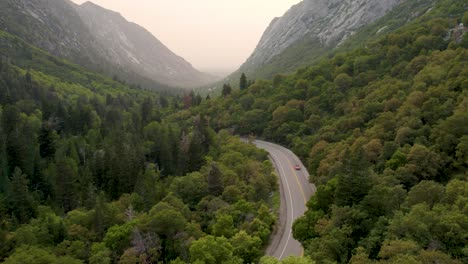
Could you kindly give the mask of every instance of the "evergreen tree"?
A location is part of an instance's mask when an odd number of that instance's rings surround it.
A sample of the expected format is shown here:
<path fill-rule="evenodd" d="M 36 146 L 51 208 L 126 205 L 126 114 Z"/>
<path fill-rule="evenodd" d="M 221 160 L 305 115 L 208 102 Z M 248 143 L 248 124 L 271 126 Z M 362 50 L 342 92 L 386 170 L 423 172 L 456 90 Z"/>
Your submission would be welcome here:
<path fill-rule="evenodd" d="M 160 176 L 158 171 L 156 171 L 156 167 L 152 164 L 147 166 L 146 170 L 143 174 L 139 176 L 135 186 L 135 192 L 141 196 L 143 200 L 144 206 L 148 209 L 157 203 L 157 201 L 161 200 L 162 192 L 161 187 L 158 183 Z"/>
<path fill-rule="evenodd" d="M 20 123 L 20 112 L 16 106 L 7 105 L 3 110 L 2 115 L 2 126 L 6 141 L 5 148 L 7 155 L 8 173 L 12 173 L 16 167 L 21 167 L 21 161 L 19 145 L 19 141 L 20 137 L 18 134 L 19 130 L 17 127 Z"/>
<path fill-rule="evenodd" d="M 9 200 L 11 208 L 13 215 L 17 218 L 20 223 L 24 223 L 34 216 L 35 212 L 35 205 L 34 200 L 29 190 L 28 186 L 29 182 L 26 175 L 22 173 L 21 169 L 17 167 L 14 171 L 11 181 L 11 190 L 9 193 Z"/>
<path fill-rule="evenodd" d="M 150 121 L 152 113 L 152 104 L 151 98 L 145 98 L 141 106 L 141 118 L 142 124 L 146 124 Z"/>
<path fill-rule="evenodd" d="M 107 213 L 105 201 L 105 194 L 102 192 L 96 196 L 95 207 L 94 209 L 92 230 L 100 237 L 104 234 L 107 227 L 107 223 L 106 219 L 109 217 L 105 214 Z"/>
<path fill-rule="evenodd" d="M 181 136 L 180 143 L 179 142 L 178 160 L 177 173 L 182 175 L 188 172 L 189 172 L 189 158 L 190 160 L 189 153 L 191 144 L 191 140 L 190 136 L 183 132 Z"/>
<path fill-rule="evenodd" d="M 349 152 L 344 156 L 348 157 L 343 166 L 343 170 L 338 176 L 338 182 L 337 187 L 335 193 L 335 203 L 340 206 L 350 206 L 359 203 L 367 194 L 370 188 L 370 180 L 368 167 L 368 163 L 364 156 L 364 152 L 361 148 L 358 153 L 350 154 Z"/>
<path fill-rule="evenodd" d="M 211 162 L 211 168 L 208 174 L 207 180 L 208 184 L 208 189 L 209 193 L 215 196 L 219 196 L 223 191 L 224 190 L 222 173 L 218 166 L 215 162 Z"/>
<path fill-rule="evenodd" d="M 228 84 L 224 84 L 223 86 L 222 93 L 223 97 L 226 97 L 231 94 L 232 90 L 231 86 Z"/>
<path fill-rule="evenodd" d="M 173 151 L 171 148 L 173 145 L 171 141 L 170 128 L 169 130 L 168 126 L 164 126 L 161 131 L 158 142 L 160 146 L 159 157 L 158 161 L 159 161 L 158 165 L 161 170 L 162 175 L 171 175 L 173 174 L 175 170 L 173 165 L 174 163 Z"/>
<path fill-rule="evenodd" d="M 202 136 L 204 136 L 197 130 L 195 130 L 190 139 L 190 142 L 188 152 L 188 158 L 189 156 L 188 165 L 188 171 L 190 172 L 195 171 L 200 169 L 204 162 L 204 148 Z"/>
<path fill-rule="evenodd" d="M 239 84 L 240 90 L 244 90 L 248 88 L 248 81 L 246 76 L 245 73 L 241 73 L 243 74 L 241 75 Z"/>
<path fill-rule="evenodd" d="M 55 154 L 56 148 L 55 143 L 56 137 L 55 132 L 49 125 L 45 124 L 43 124 L 38 138 L 39 148 L 41 158 L 48 158 L 53 159 Z"/>
<path fill-rule="evenodd" d="M 78 170 L 77 163 L 73 159 L 69 158 L 59 157 L 56 162 L 51 173 L 54 173 L 55 183 L 55 195 L 57 204 L 66 212 L 67 212 L 75 208 L 79 203 L 77 187 L 78 187 Z"/>
<path fill-rule="evenodd" d="M 3 133 L 1 123 L 0 125 L 0 193 L 6 193 L 9 189 L 8 167 L 8 158 L 6 150 L 6 137 Z"/>
<path fill-rule="evenodd" d="M 203 99 L 202 98 L 200 94 L 198 94 L 194 96 L 193 101 L 193 105 L 195 106 L 199 106 L 202 102 Z"/>

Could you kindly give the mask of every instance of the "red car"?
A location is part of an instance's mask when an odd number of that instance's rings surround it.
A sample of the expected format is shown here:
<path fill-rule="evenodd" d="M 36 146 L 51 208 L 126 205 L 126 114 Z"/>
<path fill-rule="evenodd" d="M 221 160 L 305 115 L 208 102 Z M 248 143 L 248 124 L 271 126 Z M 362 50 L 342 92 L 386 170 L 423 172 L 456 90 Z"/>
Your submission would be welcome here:
<path fill-rule="evenodd" d="M 295 170 L 301 170 L 301 167 L 300 166 L 296 164 L 294 167 Z"/>

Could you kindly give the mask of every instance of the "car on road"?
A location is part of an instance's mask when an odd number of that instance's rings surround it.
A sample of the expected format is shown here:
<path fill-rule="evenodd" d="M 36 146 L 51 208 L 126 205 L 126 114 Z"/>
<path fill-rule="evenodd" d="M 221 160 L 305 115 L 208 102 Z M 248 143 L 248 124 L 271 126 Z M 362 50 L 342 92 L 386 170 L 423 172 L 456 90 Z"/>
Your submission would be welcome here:
<path fill-rule="evenodd" d="M 295 170 L 301 170 L 301 168 L 297 163 L 294 167 Z"/>

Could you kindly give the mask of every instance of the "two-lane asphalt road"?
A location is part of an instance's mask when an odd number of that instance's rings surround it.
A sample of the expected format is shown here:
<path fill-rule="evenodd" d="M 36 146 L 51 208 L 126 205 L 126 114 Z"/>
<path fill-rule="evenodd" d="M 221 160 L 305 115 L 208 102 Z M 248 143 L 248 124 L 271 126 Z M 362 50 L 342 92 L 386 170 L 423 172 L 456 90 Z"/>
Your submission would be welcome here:
<path fill-rule="evenodd" d="M 292 225 L 295 220 L 304 214 L 306 210 L 306 203 L 314 193 L 316 189 L 314 185 L 309 183 L 309 175 L 306 169 L 301 162 L 298 157 L 289 150 L 281 146 L 263 141 L 257 140 L 253 142 L 257 147 L 264 149 L 269 153 L 278 173 L 280 180 L 281 203 L 278 229 L 272 238 L 271 243 L 267 250 L 267 255 L 273 256 L 281 260 L 289 256 L 303 256 L 303 249 L 300 243 L 293 238 L 292 233 Z M 300 166 L 300 170 L 295 169 L 296 164 Z"/>

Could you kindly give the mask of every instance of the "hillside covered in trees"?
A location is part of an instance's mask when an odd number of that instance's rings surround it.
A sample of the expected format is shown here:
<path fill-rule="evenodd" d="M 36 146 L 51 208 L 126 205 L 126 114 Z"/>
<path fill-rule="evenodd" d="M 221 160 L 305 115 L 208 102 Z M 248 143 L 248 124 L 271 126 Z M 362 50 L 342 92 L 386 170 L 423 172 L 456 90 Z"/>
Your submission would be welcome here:
<path fill-rule="evenodd" d="M 276 203 L 277 179 L 265 152 L 243 143 L 222 131 L 216 133 L 202 115 L 193 116 L 180 122 L 168 122 L 165 117 L 182 109 L 200 103 L 201 98 L 192 94 L 183 98 L 132 88 L 54 57 L 5 32 L 0 32 L 0 121 L 0 260 L 9 263 L 170 263 L 212 260 L 216 264 L 228 259 L 232 263 L 253 262 L 259 259 L 275 221 L 273 210 Z"/>
<path fill-rule="evenodd" d="M 437 5 L 423 16 L 391 33 L 372 40 L 351 51 L 338 53 L 312 66 L 300 69 L 293 75 L 277 75 L 270 81 L 258 80 L 246 89 L 235 90 L 225 89 L 222 99 L 203 102 L 201 106 L 179 116 L 206 115 L 215 130 L 230 128 L 234 134 L 253 135 L 288 146 L 306 162 L 312 180 L 318 187 L 317 194 L 308 202 L 309 212 L 294 224 L 294 237 L 302 242 L 306 254 L 319 263 L 466 263 L 468 259 L 467 251 L 468 221 L 467 209 L 468 185 L 467 179 L 468 129 L 468 37 L 466 33 L 468 20 L 467 6 L 464 1 L 438 1 Z"/>
<path fill-rule="evenodd" d="M 226 85 L 221 98 L 204 99 L 193 93 L 185 95 L 155 93 L 94 73 L 53 56 L 6 32 L 0 32 L 0 263 L 164 263 L 231 264 L 250 263 L 277 264 L 277 260 L 262 255 L 275 223 L 278 204 L 277 179 L 267 153 L 241 141 L 233 135 L 256 136 L 290 147 L 305 162 L 318 191 L 308 203 L 308 212 L 294 224 L 294 237 L 304 245 L 306 257 L 282 260 L 284 264 L 339 263 L 466 263 L 468 259 L 468 183 L 467 179 L 468 155 L 468 36 L 462 23 L 468 25 L 467 4 L 461 0 L 440 0 L 429 12 L 390 33 L 366 40 L 359 45 L 343 43 L 346 49 L 290 75 L 277 75 L 271 80 L 250 80 L 243 75 L 239 91 Z"/>

